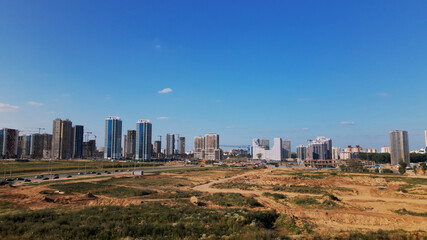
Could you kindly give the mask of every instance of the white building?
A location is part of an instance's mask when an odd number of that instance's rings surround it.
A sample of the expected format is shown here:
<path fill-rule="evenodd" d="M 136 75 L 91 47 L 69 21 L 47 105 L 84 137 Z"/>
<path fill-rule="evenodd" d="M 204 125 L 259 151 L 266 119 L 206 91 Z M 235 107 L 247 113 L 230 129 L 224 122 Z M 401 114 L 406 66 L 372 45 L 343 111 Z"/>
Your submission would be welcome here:
<path fill-rule="evenodd" d="M 390 147 L 386 146 L 382 147 L 381 148 L 381 153 L 391 153 Z"/>
<path fill-rule="evenodd" d="M 254 159 L 278 162 L 280 162 L 282 157 L 282 139 L 280 138 L 274 138 L 274 143 L 273 147 L 269 148 L 267 148 L 264 143 L 264 146 L 261 142 L 260 139 L 253 139 L 253 157 Z"/>
<path fill-rule="evenodd" d="M 332 147 L 332 159 L 336 160 L 340 159 L 340 157 L 341 149 L 338 147 Z"/>

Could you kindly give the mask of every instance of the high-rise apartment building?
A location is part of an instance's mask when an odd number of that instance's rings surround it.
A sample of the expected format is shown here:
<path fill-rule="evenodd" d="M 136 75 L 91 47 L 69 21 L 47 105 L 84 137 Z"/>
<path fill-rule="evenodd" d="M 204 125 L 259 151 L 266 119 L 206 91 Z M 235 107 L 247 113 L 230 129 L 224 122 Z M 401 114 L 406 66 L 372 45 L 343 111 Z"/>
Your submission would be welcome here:
<path fill-rule="evenodd" d="M 391 163 L 392 165 L 396 165 L 401 161 L 406 162 L 409 166 L 410 162 L 410 154 L 409 150 L 408 133 L 407 131 L 401 131 L 397 130 L 389 133 L 390 137 L 391 155 Z"/>
<path fill-rule="evenodd" d="M 52 134 L 43 134 L 43 158 L 48 159 L 52 157 L 52 138 L 53 138 Z"/>
<path fill-rule="evenodd" d="M 52 142 L 52 159 L 69 159 L 72 157 L 73 145 L 73 138 L 72 123 L 69 119 L 63 120 L 58 118 L 53 121 Z"/>
<path fill-rule="evenodd" d="M 126 149 L 125 150 L 126 154 L 125 157 L 128 158 L 133 159 L 135 158 L 136 148 L 136 130 L 127 130 L 127 137 L 126 141 L 127 141 L 125 145 L 126 145 Z"/>
<path fill-rule="evenodd" d="M 379 152 L 384 153 L 391 153 L 391 151 L 390 147 L 386 146 L 382 147 L 381 146 L 381 151 Z"/>
<path fill-rule="evenodd" d="M 122 122 L 120 118 L 118 117 L 108 117 L 105 122 L 105 137 L 104 158 L 107 159 L 120 159 L 121 157 L 121 150 L 122 128 Z"/>
<path fill-rule="evenodd" d="M 198 136 L 194 137 L 194 158 L 197 159 L 204 159 L 205 149 L 205 138 L 202 136 Z"/>
<path fill-rule="evenodd" d="M 152 147 L 152 125 L 150 121 L 148 120 L 139 120 L 136 124 L 136 155 L 135 159 L 140 160 L 146 161 L 151 160 L 152 152 L 151 153 Z"/>
<path fill-rule="evenodd" d="M 269 150 L 270 144 L 269 139 L 259 139 L 259 146 L 263 147 L 265 150 Z"/>
<path fill-rule="evenodd" d="M 22 139 L 21 148 L 21 158 L 31 158 L 31 139 L 32 135 L 23 135 L 21 139 Z"/>
<path fill-rule="evenodd" d="M 185 137 L 179 137 L 179 142 L 178 146 L 179 144 L 178 148 L 179 146 L 178 153 L 181 154 L 185 154 Z"/>
<path fill-rule="evenodd" d="M 83 150 L 83 143 L 84 127 L 81 125 L 75 125 L 73 128 L 73 158 L 82 158 Z"/>
<path fill-rule="evenodd" d="M 205 158 L 209 160 L 220 160 L 221 158 L 221 151 L 219 147 L 219 135 L 217 134 L 206 134 L 205 137 Z"/>
<path fill-rule="evenodd" d="M 282 140 L 282 159 L 286 159 L 291 157 L 291 141 L 289 140 Z"/>
<path fill-rule="evenodd" d="M 298 146 L 297 147 L 297 161 L 300 163 L 305 160 L 307 159 L 307 147 L 303 146 L 305 145 L 300 145 Z"/>
<path fill-rule="evenodd" d="M 155 154 L 158 155 L 160 152 L 161 154 L 161 141 L 154 141 L 154 144 L 153 149 Z"/>
<path fill-rule="evenodd" d="M 328 160 L 332 159 L 332 140 L 328 138 L 326 138 L 322 136 L 323 137 L 317 137 L 317 139 L 316 140 L 312 140 L 308 145 L 307 150 L 307 159 L 310 160 Z"/>
<path fill-rule="evenodd" d="M 175 148 L 175 135 L 173 134 L 167 134 L 166 137 L 166 150 L 165 148 L 166 153 L 166 157 L 171 158 L 173 157 Z"/>
<path fill-rule="evenodd" d="M 6 128 L 2 128 L 1 130 L 0 128 L 0 157 L 5 158 L 12 158 L 17 157 L 18 153 L 18 141 L 19 131 L 15 129 Z"/>
<path fill-rule="evenodd" d="M 265 146 L 265 144 L 262 144 L 262 139 L 253 139 L 252 145 L 253 147 L 253 159 L 271 161 L 277 162 L 281 161 L 283 155 L 282 140 L 281 138 L 274 138 L 274 143 L 273 147 L 270 148 L 270 146 Z"/>

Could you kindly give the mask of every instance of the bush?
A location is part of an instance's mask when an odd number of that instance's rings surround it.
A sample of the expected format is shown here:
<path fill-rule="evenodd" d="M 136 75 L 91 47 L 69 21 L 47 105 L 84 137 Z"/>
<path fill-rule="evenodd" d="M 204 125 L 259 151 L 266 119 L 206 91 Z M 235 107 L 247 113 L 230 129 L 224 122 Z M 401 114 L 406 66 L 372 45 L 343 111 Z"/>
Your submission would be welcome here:
<path fill-rule="evenodd" d="M 263 192 L 265 193 L 261 194 L 266 197 L 272 198 L 277 201 L 282 199 L 286 199 L 286 196 L 282 194 L 278 193 Z"/>
<path fill-rule="evenodd" d="M 328 192 L 323 188 L 321 187 L 313 187 L 301 185 L 283 186 L 279 186 L 277 185 L 273 187 L 274 192 L 275 191 L 293 192 L 300 193 L 321 194 L 324 194 Z"/>
<path fill-rule="evenodd" d="M 246 197 L 238 193 L 214 193 L 214 194 L 206 196 L 202 198 L 204 200 L 213 202 L 215 204 L 222 206 L 230 207 L 231 206 L 238 206 L 245 207 L 243 206 L 252 207 L 261 207 L 262 205 L 257 201 L 254 198 Z"/>

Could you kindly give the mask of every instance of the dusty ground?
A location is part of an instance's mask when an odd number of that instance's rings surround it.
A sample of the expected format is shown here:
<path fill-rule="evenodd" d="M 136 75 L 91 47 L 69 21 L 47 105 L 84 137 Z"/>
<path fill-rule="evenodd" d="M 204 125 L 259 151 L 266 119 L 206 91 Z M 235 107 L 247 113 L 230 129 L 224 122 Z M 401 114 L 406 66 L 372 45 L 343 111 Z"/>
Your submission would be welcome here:
<path fill-rule="evenodd" d="M 134 188 L 155 190 L 161 193 L 174 190 L 191 191 L 197 191 L 207 195 L 218 192 L 231 192 L 254 198 L 264 206 L 260 209 L 274 209 L 278 212 L 286 214 L 315 223 L 317 232 L 323 233 L 356 230 L 393 230 L 402 229 L 406 231 L 417 231 L 424 230 L 427 225 L 427 217 L 397 214 L 392 210 L 404 209 L 414 212 L 427 212 L 427 195 L 423 194 L 426 186 L 422 184 L 418 186 L 420 194 L 404 193 L 398 190 L 399 186 L 406 183 L 398 181 L 388 181 L 380 175 L 374 178 L 370 175 L 356 174 L 344 174 L 332 175 L 317 179 L 293 174 L 295 170 L 274 168 L 265 170 L 239 169 L 199 171 L 194 171 L 179 173 L 164 173 L 154 176 L 143 176 L 141 180 L 147 181 L 172 180 L 188 181 L 188 184 L 182 184 L 174 185 L 167 182 L 160 185 L 130 185 Z M 35 209 L 63 207 L 76 208 L 86 206 L 139 204 L 151 201 L 160 201 L 166 204 L 175 204 L 173 197 L 168 199 L 144 197 L 115 198 L 102 195 L 91 196 L 86 193 L 60 194 L 45 195 L 39 192 L 49 189 L 49 184 L 14 187 L 6 186 L 0 186 L 0 200 L 9 202 L 20 208 Z M 262 195 L 266 192 L 275 193 L 282 193 L 289 199 L 296 197 L 307 196 L 320 198 L 323 194 L 317 194 L 273 191 L 273 186 L 290 186 L 299 185 L 324 188 L 341 200 L 339 203 L 341 208 L 331 209 L 309 208 L 295 204 L 290 201 L 278 201 Z M 234 188 L 219 189 L 212 185 L 227 182 L 241 183 L 256 186 L 245 190 Z M 95 182 L 106 179 L 88 179 L 74 182 Z M 202 207 L 211 208 L 220 207 L 210 203 Z M 407 176 L 412 177 L 425 178 L 425 176 Z M 378 186 L 386 188 L 381 191 Z M 325 175 L 331 173 L 325 171 Z M 130 175 L 126 177 L 135 178 Z"/>

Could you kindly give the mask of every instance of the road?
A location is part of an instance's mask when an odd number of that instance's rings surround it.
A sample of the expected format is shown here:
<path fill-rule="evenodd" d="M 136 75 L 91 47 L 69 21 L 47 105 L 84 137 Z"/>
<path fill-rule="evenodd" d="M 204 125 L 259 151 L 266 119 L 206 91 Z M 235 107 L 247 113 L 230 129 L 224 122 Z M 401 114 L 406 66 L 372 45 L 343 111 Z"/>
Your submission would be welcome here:
<path fill-rule="evenodd" d="M 123 175 L 128 174 L 133 172 L 133 169 L 127 168 L 122 170 L 108 171 L 86 172 L 73 172 L 57 174 L 58 178 L 53 180 L 55 174 L 51 174 L 45 175 L 40 179 L 36 178 L 36 176 L 31 176 L 21 177 L 24 179 L 28 179 L 32 182 L 25 182 L 22 180 L 16 180 L 12 182 L 8 182 L 12 185 L 15 186 L 25 185 L 33 183 L 37 183 L 53 181 L 69 179 L 75 179 L 91 177 L 106 176 L 110 176 Z M 175 169 L 190 168 L 194 168 L 201 167 L 198 165 L 178 165 L 176 166 L 168 166 L 156 167 L 144 168 L 136 169 L 135 172 L 143 171 L 144 172 L 151 172 L 158 171 Z M 42 180 L 45 178 L 50 178 L 47 180 Z"/>

